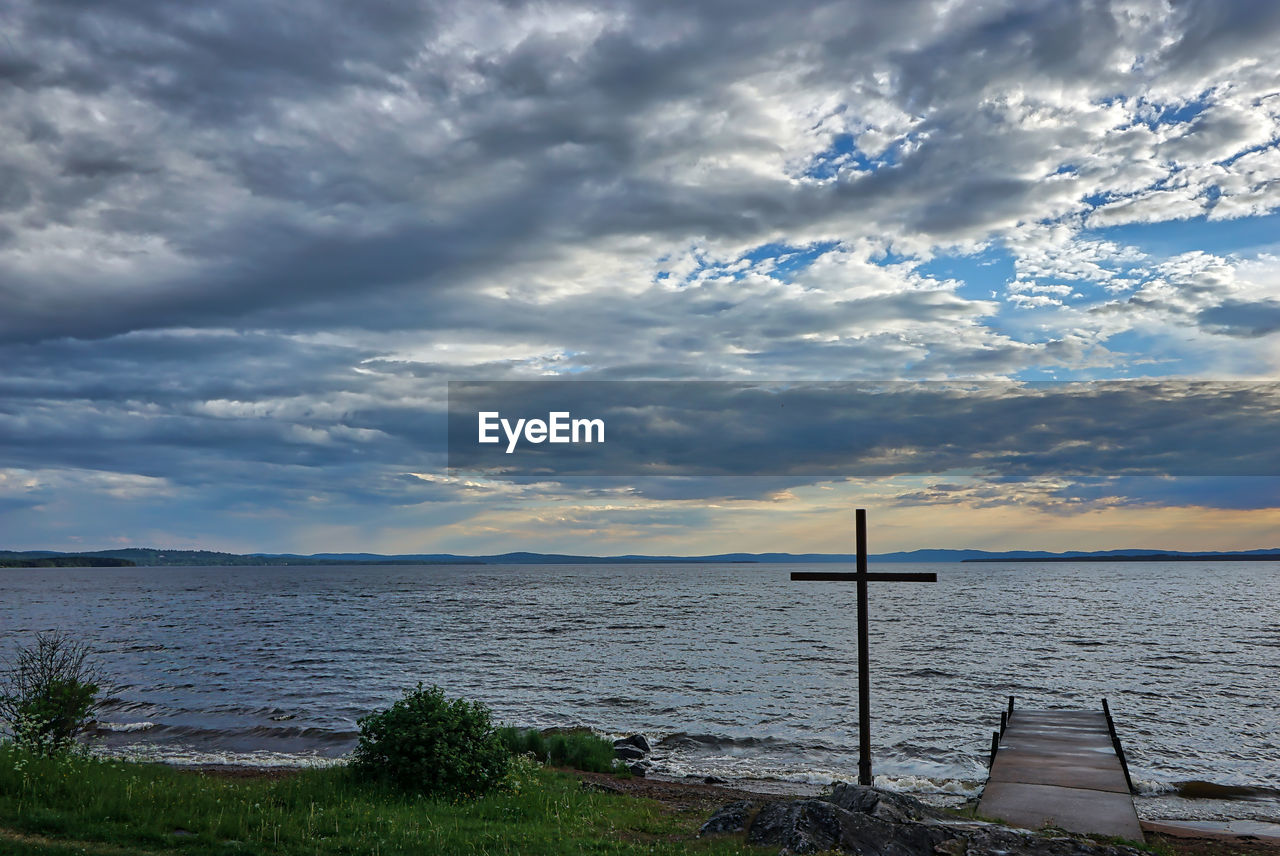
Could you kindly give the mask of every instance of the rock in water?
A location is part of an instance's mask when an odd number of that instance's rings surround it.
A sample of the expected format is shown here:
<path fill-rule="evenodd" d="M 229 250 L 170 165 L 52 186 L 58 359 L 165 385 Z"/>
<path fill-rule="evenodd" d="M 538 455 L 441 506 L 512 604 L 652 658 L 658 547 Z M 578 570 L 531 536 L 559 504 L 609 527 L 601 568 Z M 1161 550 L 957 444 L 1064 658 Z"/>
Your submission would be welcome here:
<path fill-rule="evenodd" d="M 623 738 L 619 738 L 613 742 L 615 749 L 626 744 L 640 750 L 643 754 L 648 754 L 653 750 L 644 734 L 636 733 Z"/>
<path fill-rule="evenodd" d="M 635 746 L 630 744 L 617 744 L 614 746 L 615 756 L 624 760 L 635 760 L 644 758 L 646 753 L 642 750 Z"/>

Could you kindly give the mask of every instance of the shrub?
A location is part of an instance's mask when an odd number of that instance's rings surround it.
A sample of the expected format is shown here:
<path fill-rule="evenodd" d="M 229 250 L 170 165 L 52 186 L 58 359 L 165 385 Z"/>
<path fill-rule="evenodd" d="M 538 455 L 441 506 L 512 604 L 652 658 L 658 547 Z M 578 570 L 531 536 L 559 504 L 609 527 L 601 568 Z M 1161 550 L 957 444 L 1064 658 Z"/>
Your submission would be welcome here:
<path fill-rule="evenodd" d="M 617 772 L 625 767 L 617 763 L 614 747 L 611 741 L 592 733 L 584 731 L 555 731 L 545 734 L 536 730 L 523 730 L 510 726 L 499 729 L 499 737 L 512 754 L 532 754 L 540 761 L 546 764 L 593 772 Z"/>
<path fill-rule="evenodd" d="M 89 646 L 60 631 L 37 633 L 34 647 L 23 647 L 0 676 L 0 716 L 17 744 L 37 754 L 49 755 L 68 751 L 93 720 L 106 684 L 103 671 L 93 660 Z"/>
<path fill-rule="evenodd" d="M 432 796 L 478 796 L 500 784 L 510 768 L 511 757 L 494 730 L 489 709 L 481 703 L 458 699 L 450 700 L 439 687 L 424 688 L 419 684 L 387 709 L 362 718 L 359 722 L 360 734 L 353 758 L 353 771 L 365 777 L 388 781 L 404 789 Z"/>

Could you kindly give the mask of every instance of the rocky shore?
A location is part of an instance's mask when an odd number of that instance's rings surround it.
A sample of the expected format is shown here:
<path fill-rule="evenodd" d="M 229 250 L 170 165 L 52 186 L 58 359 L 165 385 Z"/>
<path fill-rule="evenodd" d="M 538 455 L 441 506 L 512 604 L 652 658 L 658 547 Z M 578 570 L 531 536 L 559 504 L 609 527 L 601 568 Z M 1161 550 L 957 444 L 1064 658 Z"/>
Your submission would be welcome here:
<path fill-rule="evenodd" d="M 829 849 L 840 853 L 840 835 L 851 832 L 845 843 L 864 849 L 843 851 L 867 855 L 910 856 L 915 853 L 974 856 L 999 853 L 1045 856 L 1107 856 L 1157 853 L 1166 856 L 1280 856 L 1280 844 L 1237 836 L 1173 834 L 1154 825 L 1146 826 L 1146 851 L 1076 836 L 1015 830 L 934 809 L 908 796 L 846 785 L 838 798 L 834 788 L 830 795 L 801 798 L 757 793 L 732 784 L 712 784 L 699 779 L 669 780 L 654 777 L 622 779 L 607 775 L 576 772 L 586 789 L 653 800 L 673 812 L 701 812 L 706 819 L 700 832 L 703 837 L 736 836 L 745 841 L 778 848 L 779 853 L 810 853 L 803 848 L 826 841 Z M 907 850 L 915 825 L 938 828 L 924 831 L 929 842 L 940 836 L 933 849 Z M 879 840 L 890 848 L 870 849 Z M 870 832 L 870 841 L 853 837 Z"/>
<path fill-rule="evenodd" d="M 1099 841 L 1061 831 L 1020 830 L 978 819 L 972 811 L 944 811 L 902 794 L 839 782 L 823 795 L 796 798 L 758 792 L 747 783 L 734 783 L 712 776 L 675 781 L 650 778 L 642 784 L 578 773 L 590 789 L 647 797 L 680 809 L 715 810 L 700 829 L 699 836 L 738 835 L 749 844 L 779 847 L 779 854 L 801 854 L 833 851 L 872 856 L 915 856 L 919 854 L 963 854 L 967 856 L 1136 856 L 1146 851 L 1117 842 Z M 1143 824 L 1148 839 L 1156 843 L 1159 851 L 1172 854 L 1262 854 L 1280 856 L 1280 842 L 1272 838 L 1191 830 L 1172 824 Z M 636 778 L 645 779 L 653 768 L 651 744 L 645 735 L 636 733 L 614 740 L 615 753 Z"/>
<path fill-rule="evenodd" d="M 1015 830 L 995 824 L 961 818 L 930 807 L 911 797 L 840 782 L 826 796 L 786 801 L 737 800 L 724 805 L 700 828 L 700 836 L 744 834 L 747 844 L 777 846 L 780 854 L 809 854 L 833 851 L 870 856 L 1038 856 L 1142 856 L 1142 851 L 1127 846 L 1099 843 L 1073 836 Z"/>

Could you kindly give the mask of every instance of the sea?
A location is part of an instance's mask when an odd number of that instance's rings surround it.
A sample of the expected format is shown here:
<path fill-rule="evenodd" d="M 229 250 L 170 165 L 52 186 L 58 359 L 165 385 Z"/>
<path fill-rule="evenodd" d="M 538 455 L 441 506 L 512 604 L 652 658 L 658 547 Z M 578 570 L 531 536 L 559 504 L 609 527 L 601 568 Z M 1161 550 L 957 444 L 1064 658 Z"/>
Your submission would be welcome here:
<path fill-rule="evenodd" d="M 587 727 L 609 737 L 643 732 L 653 745 L 652 775 L 675 779 L 713 776 L 759 788 L 810 792 L 857 775 L 856 593 L 852 583 L 790 582 L 791 570 L 854 571 L 851 565 L 726 564 L 325 566 L 0 569 L 0 658 L 45 630 L 62 629 L 91 644 L 117 686 L 101 713 L 94 751 L 179 764 L 318 765 L 336 763 L 354 747 L 361 717 L 383 707 L 420 682 L 489 705 L 497 722 L 532 728 Z M 1125 749 L 1144 819 L 1280 820 L 1280 562 L 894 563 L 879 570 L 936 572 L 937 583 L 883 582 L 870 585 L 870 659 L 873 760 L 876 784 L 947 804 L 977 795 L 984 781 L 991 736 L 1011 696 L 1016 707 L 1099 710 L 1106 698 Z"/>

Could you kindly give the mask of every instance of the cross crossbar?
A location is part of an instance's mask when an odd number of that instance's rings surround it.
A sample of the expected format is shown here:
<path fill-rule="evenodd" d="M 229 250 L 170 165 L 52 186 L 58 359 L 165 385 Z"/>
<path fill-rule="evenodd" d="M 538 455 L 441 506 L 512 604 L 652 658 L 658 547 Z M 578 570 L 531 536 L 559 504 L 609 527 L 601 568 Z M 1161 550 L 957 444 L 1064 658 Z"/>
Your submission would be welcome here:
<path fill-rule="evenodd" d="M 875 581 L 922 582 L 937 582 L 937 573 L 889 572 L 859 573 L 839 572 L 792 572 L 789 578 L 793 581 L 824 581 L 855 582 L 859 580 Z"/>

